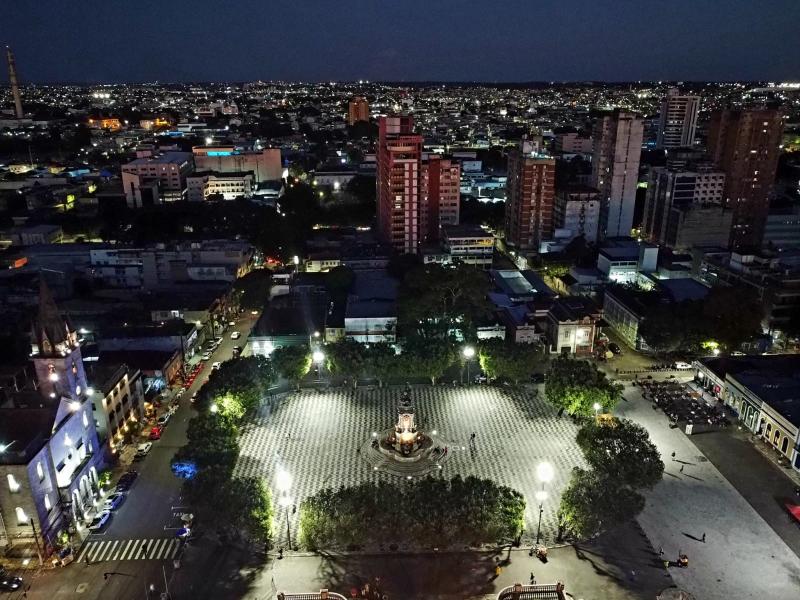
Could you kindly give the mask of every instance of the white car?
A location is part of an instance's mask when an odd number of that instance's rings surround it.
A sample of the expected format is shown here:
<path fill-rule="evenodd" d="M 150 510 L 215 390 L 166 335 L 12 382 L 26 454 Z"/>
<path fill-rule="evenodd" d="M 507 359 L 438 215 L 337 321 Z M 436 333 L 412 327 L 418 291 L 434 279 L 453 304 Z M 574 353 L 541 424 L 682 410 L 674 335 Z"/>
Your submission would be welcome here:
<path fill-rule="evenodd" d="M 220 369 L 221 365 L 221 362 L 217 361 L 212 364 L 212 370 L 216 370 Z"/>
<path fill-rule="evenodd" d="M 145 442 L 138 445 L 135 457 L 143 457 L 147 455 L 150 451 L 153 445 L 152 442 Z"/>
<path fill-rule="evenodd" d="M 203 361 L 207 361 L 210 360 L 211 356 L 211 352 L 206 352 L 201 356 L 201 360 Z"/>
<path fill-rule="evenodd" d="M 89 531 L 99 531 L 104 528 L 107 524 L 111 517 L 111 512 L 108 510 L 104 510 L 96 515 L 88 526 Z"/>
<path fill-rule="evenodd" d="M 238 339 L 241 337 L 241 333 L 237 331 L 235 331 L 231 333 L 230 338 L 234 340 Z"/>
<path fill-rule="evenodd" d="M 692 368 L 690 363 L 685 362 L 681 361 L 678 361 L 674 363 L 674 365 L 675 369 L 680 370 L 688 370 Z"/>
<path fill-rule="evenodd" d="M 124 500 L 124 494 L 116 492 L 109 495 L 105 500 L 103 507 L 104 510 L 109 511 L 113 511 L 117 509 L 121 504 Z"/>
<path fill-rule="evenodd" d="M 228 322 L 228 324 L 229 327 L 234 327 L 236 326 L 236 322 L 235 321 L 232 321 Z"/>
<path fill-rule="evenodd" d="M 168 411 L 163 414 L 157 419 L 157 425 L 162 427 L 166 425 L 170 419 L 172 415 L 172 412 Z"/>

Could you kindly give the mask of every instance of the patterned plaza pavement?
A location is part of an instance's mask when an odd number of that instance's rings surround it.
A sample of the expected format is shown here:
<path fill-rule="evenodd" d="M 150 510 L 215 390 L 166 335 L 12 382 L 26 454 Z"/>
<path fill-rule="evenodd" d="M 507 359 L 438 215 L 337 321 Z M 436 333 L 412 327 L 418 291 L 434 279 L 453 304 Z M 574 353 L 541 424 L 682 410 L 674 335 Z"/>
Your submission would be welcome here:
<path fill-rule="evenodd" d="M 575 442 L 577 428 L 568 417 L 558 417 L 555 409 L 532 387 L 522 390 L 485 386 L 458 387 L 440 386 L 415 386 L 410 393 L 415 406 L 418 427 L 427 431 L 436 431 L 437 443 L 448 447 L 448 455 L 439 472 L 444 477 L 473 475 L 490 479 L 520 491 L 527 501 L 524 543 L 535 539 L 539 507 L 534 493 L 543 488 L 536 475 L 536 466 L 543 461 L 551 463 L 555 471 L 555 478 L 545 486 L 548 496 L 543 506 L 542 527 L 543 541 L 553 542 L 557 531 L 556 513 L 561 493 L 569 479 L 572 468 L 583 464 L 581 454 Z M 287 511 L 295 538 L 298 513 L 292 514 L 292 506 L 322 488 L 395 478 L 388 474 L 374 471 L 359 451 L 372 434 L 392 426 L 397 421 L 397 406 L 404 388 L 395 386 L 381 389 L 337 389 L 326 391 L 303 391 L 275 401 L 246 427 L 241 438 L 241 454 L 236 470 L 236 475 L 263 477 L 270 483 L 275 499 L 280 496 L 276 486 L 276 472 L 282 468 L 291 474 L 290 505 L 278 514 L 278 543 L 286 541 L 285 528 Z M 474 445 L 469 443 L 471 432 L 477 433 Z"/>

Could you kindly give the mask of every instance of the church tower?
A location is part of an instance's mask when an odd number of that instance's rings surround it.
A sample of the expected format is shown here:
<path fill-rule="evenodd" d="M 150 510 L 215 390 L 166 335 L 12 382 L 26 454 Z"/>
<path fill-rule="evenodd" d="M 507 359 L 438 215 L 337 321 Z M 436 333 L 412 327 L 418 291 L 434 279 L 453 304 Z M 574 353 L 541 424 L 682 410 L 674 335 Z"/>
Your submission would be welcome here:
<path fill-rule="evenodd" d="M 33 326 L 35 344 L 34 353 L 31 358 L 34 364 L 40 392 L 45 398 L 56 399 L 80 400 L 86 393 L 87 385 L 77 333 L 60 314 L 50 290 L 40 275 L 40 292 L 38 313 Z"/>

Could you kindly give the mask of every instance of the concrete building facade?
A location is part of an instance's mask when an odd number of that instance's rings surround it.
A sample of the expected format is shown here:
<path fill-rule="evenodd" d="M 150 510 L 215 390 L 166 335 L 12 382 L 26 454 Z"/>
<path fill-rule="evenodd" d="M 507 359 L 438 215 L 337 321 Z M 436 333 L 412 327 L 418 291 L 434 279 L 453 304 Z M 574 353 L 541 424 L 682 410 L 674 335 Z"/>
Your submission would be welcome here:
<path fill-rule="evenodd" d="M 678 88 L 671 88 L 667 93 L 661 104 L 659 119 L 659 125 L 656 147 L 661 148 L 669 148 L 688 147 L 693 145 L 695 136 L 700 105 L 700 97 L 695 95 L 683 95 Z"/>
<path fill-rule="evenodd" d="M 539 252 L 543 242 L 552 239 L 554 230 L 554 211 L 555 159 L 543 154 L 527 140 L 523 140 L 519 147 L 509 152 L 508 165 L 507 193 L 505 217 L 505 234 L 507 243 L 514 248 L 523 251 Z"/>

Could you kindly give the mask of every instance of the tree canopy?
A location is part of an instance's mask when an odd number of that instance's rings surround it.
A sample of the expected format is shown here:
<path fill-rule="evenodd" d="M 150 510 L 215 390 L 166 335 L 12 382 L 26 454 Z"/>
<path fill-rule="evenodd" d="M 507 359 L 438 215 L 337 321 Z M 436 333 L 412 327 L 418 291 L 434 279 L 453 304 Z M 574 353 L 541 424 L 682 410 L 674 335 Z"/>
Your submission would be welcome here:
<path fill-rule="evenodd" d="M 546 360 L 546 356 L 543 347 L 537 344 L 521 344 L 509 343 L 504 340 L 495 338 L 483 341 L 479 346 L 478 355 L 481 368 L 490 379 L 503 378 L 517 383 L 529 379 L 532 374 L 540 371 Z"/>
<path fill-rule="evenodd" d="M 412 486 L 392 482 L 364 483 L 356 486 L 322 490 L 304 500 L 300 507 L 300 542 L 308 549 L 344 548 L 372 543 L 390 544 L 398 542 L 398 524 L 402 524 L 403 540 L 423 546 L 433 545 L 445 547 L 456 543 L 476 545 L 511 540 L 520 533 L 524 522 L 525 500 L 517 491 L 484 479 L 457 476 L 452 479 L 428 478 L 418 481 Z"/>
<path fill-rule="evenodd" d="M 545 393 L 547 400 L 557 407 L 562 408 L 570 415 L 585 416 L 591 416 L 595 414 L 594 404 L 599 404 L 603 412 L 609 412 L 614 408 L 621 398 L 622 386 L 608 380 L 605 374 L 598 370 L 595 365 L 587 361 L 564 357 L 558 357 L 552 361 L 546 378 Z"/>
<path fill-rule="evenodd" d="M 308 346 L 304 345 L 300 346 L 288 346 L 277 348 L 270 354 L 270 361 L 281 376 L 298 386 L 303 377 L 309 372 L 312 362 L 312 357 Z"/>
<path fill-rule="evenodd" d="M 628 419 L 614 419 L 601 421 L 591 421 L 583 426 L 577 434 L 577 442 L 582 451 L 587 462 L 599 476 L 614 479 L 622 484 L 636 488 L 652 488 L 662 479 L 664 466 L 657 448 L 650 440 L 647 431 L 641 426 Z"/>
<path fill-rule="evenodd" d="M 195 406 L 200 411 L 207 411 L 212 404 L 216 404 L 218 409 L 226 408 L 229 415 L 237 414 L 238 418 L 256 409 L 268 392 L 269 387 L 275 382 L 276 376 L 271 360 L 261 356 L 250 356 L 234 358 L 223 362 L 218 370 L 212 372 L 207 383 L 201 388 Z"/>

